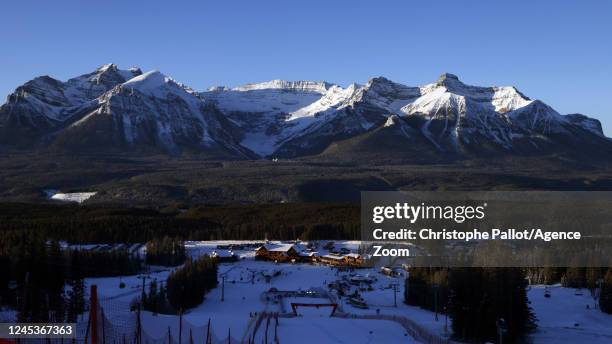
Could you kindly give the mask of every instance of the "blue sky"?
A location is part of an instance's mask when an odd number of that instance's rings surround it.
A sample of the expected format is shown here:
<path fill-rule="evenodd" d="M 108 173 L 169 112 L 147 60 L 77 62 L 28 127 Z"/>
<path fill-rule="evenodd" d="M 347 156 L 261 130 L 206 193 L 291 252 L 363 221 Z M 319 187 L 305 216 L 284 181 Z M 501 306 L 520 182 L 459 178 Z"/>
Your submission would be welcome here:
<path fill-rule="evenodd" d="M 527 95 L 544 101 L 562 113 L 580 112 L 600 119 L 608 136 L 612 134 L 612 1 L 338 1 L 146 1 L 35 1 L 21 0 L 4 2 L 0 19 L 0 95 L 5 96 L 19 85 L 36 76 L 46 74 L 63 80 L 90 71 L 105 63 L 114 62 L 123 68 L 138 66 L 145 70 L 157 69 L 196 89 L 217 85 L 233 86 L 272 79 L 303 80 L 324 80 L 346 85 L 352 82 L 364 83 L 371 77 L 382 75 L 398 82 L 415 85 L 433 82 L 443 71 L 457 74 L 465 83 L 481 85 L 513 85 Z"/>

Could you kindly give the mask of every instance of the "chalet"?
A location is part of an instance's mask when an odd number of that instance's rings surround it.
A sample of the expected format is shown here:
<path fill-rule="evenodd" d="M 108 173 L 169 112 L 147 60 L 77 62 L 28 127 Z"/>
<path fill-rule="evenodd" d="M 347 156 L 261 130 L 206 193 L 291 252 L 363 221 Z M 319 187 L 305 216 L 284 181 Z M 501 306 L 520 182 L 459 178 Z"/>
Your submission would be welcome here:
<path fill-rule="evenodd" d="M 294 260 L 300 260 L 300 252 L 296 248 L 294 244 L 280 244 L 266 243 L 257 249 L 255 253 L 256 259 L 269 260 L 280 262 L 288 262 Z"/>
<path fill-rule="evenodd" d="M 349 253 L 344 255 L 347 265 L 352 266 L 360 266 L 364 264 L 364 258 L 360 255 L 356 253 Z"/>
<path fill-rule="evenodd" d="M 345 265 L 346 261 L 345 261 L 344 257 L 337 254 L 330 254 L 319 257 L 319 261 L 325 264 L 327 264 L 335 266 Z"/>
<path fill-rule="evenodd" d="M 363 265 L 364 261 L 363 257 L 356 253 L 351 253 L 343 255 L 330 253 L 330 254 L 322 256 L 319 259 L 320 262 L 331 265 L 336 266 L 342 266 L 359 267 Z"/>
<path fill-rule="evenodd" d="M 318 252 L 310 251 L 300 251 L 299 254 L 299 261 L 302 262 L 315 262 L 318 256 Z"/>

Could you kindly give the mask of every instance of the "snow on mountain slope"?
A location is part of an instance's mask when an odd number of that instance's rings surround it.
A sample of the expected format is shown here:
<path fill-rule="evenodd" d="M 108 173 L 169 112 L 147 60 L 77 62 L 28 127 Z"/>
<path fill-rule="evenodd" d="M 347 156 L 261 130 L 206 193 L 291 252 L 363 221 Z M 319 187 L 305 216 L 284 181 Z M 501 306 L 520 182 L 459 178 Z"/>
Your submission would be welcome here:
<path fill-rule="evenodd" d="M 313 92 L 322 94 L 326 92 L 331 85 L 323 81 L 319 82 L 309 81 L 294 81 L 296 82 L 280 80 L 276 79 L 277 80 L 273 80 L 261 83 L 253 83 L 238 87 L 234 88 L 235 91 L 269 90 L 273 89 L 286 90 L 292 90 L 302 92 Z"/>
<path fill-rule="evenodd" d="M 535 100 L 527 105 L 512 111 L 506 114 L 510 122 L 521 128 L 543 134 L 552 133 L 562 133 L 566 131 L 563 125 L 568 123 L 568 120 L 549 106 L 539 100 Z"/>
<path fill-rule="evenodd" d="M 120 70 L 113 63 L 100 67 L 96 71 L 73 78 L 65 82 L 60 81 L 47 76 L 38 77 L 17 88 L 14 93 L 8 96 L 7 101 L 0 109 L 0 124 L 9 131 L 15 129 L 19 130 L 26 129 L 31 132 L 35 132 L 39 134 L 44 134 L 49 130 L 61 127 L 64 123 L 94 104 L 96 98 L 116 86 L 141 73 L 139 69 Z"/>
<path fill-rule="evenodd" d="M 369 120 L 351 111 L 346 111 L 348 107 L 353 107 L 359 99 L 362 87 L 356 84 L 352 84 L 346 88 L 335 85 L 328 90 L 320 99 L 310 105 L 293 112 L 286 118 L 286 128 L 280 137 L 279 142 L 284 143 L 303 135 L 308 134 L 313 134 L 320 130 L 327 125 L 335 121 L 351 122 L 335 128 L 327 128 L 327 134 L 334 135 L 350 132 L 358 132 L 370 129 L 374 125 Z"/>
<path fill-rule="evenodd" d="M 287 121 L 292 121 L 307 117 L 313 117 L 317 114 L 332 109 L 338 109 L 347 105 L 348 100 L 354 95 L 358 88 L 357 84 L 351 84 L 349 87 L 345 88 L 335 85 L 331 87 L 316 101 L 304 107 L 291 112 L 289 118 L 288 116 Z"/>
<path fill-rule="evenodd" d="M 405 106 L 413 102 L 422 95 L 421 89 L 418 87 L 412 87 L 399 84 L 382 77 L 371 78 L 361 91 L 361 100 L 373 106 L 381 108 L 393 114 L 402 114 L 401 109 Z"/>
<path fill-rule="evenodd" d="M 210 107 L 192 90 L 176 82 L 171 78 L 157 71 L 151 71 L 133 78 L 117 86 L 97 99 L 99 104 L 96 109 L 69 127 L 68 134 L 82 131 L 81 136 L 95 137 L 97 132 L 103 132 L 108 138 L 103 138 L 110 146 L 139 147 L 145 146 L 162 149 L 171 153 L 177 153 L 186 147 L 197 149 L 217 149 L 231 151 L 244 157 L 245 150 L 234 142 L 228 124 L 215 108 Z"/>
<path fill-rule="evenodd" d="M 420 87 L 411 87 L 398 84 L 383 78 L 376 78 L 369 81 L 367 85 L 355 92 L 356 96 L 350 99 L 351 106 L 366 112 L 403 117 L 408 123 L 441 152 L 447 152 L 455 154 L 479 154 L 483 153 L 508 154 L 539 154 L 553 152 L 567 152 L 578 147 L 605 147 L 604 152 L 610 152 L 609 140 L 602 140 L 603 135 L 599 121 L 580 115 L 562 116 L 549 106 L 538 100 L 531 100 L 513 87 L 481 87 L 467 85 L 461 82 L 457 76 L 448 73 L 442 75 L 437 82 Z M 394 119 L 389 125 L 398 122 Z"/>
<path fill-rule="evenodd" d="M 345 88 L 324 82 L 319 83 L 302 81 L 292 82 L 276 80 L 258 84 L 251 84 L 233 89 L 217 88 L 201 94 L 205 99 L 215 102 L 223 112 L 243 129 L 243 138 L 240 143 L 261 156 L 268 156 L 278 151 L 283 151 L 282 146 L 291 146 L 292 155 L 303 149 L 308 150 L 314 145 L 321 145 L 321 141 L 363 133 L 386 118 L 385 113 L 398 111 L 402 105 L 415 98 L 417 89 L 393 83 L 383 78 L 371 79 L 366 86 L 352 84 Z"/>
<path fill-rule="evenodd" d="M 321 82 L 310 82 L 306 81 L 290 82 L 278 80 L 256 84 L 250 84 L 232 89 L 222 88 L 216 88 L 208 92 L 201 93 L 203 98 L 216 104 L 234 122 L 244 130 L 241 144 L 261 156 L 268 156 L 277 150 L 281 145 L 303 134 L 314 131 L 333 116 L 334 111 L 344 107 L 359 86 L 352 85 L 345 89 L 339 86 Z"/>
<path fill-rule="evenodd" d="M 257 113 L 266 112 L 289 113 L 309 105 L 319 99 L 327 90 L 331 85 L 324 82 L 310 82 L 306 81 L 290 82 L 278 80 L 272 81 L 256 84 L 251 84 L 231 89 L 221 87 L 213 88 L 206 92 L 202 92 L 201 96 L 206 99 L 215 102 L 221 110 L 228 112 L 246 112 Z"/>
<path fill-rule="evenodd" d="M 328 141 L 362 133 L 384 122 L 389 115 L 416 116 L 421 120 L 412 122 L 429 141 L 441 150 L 460 152 L 465 144 L 477 145 L 487 140 L 504 149 L 511 149 L 514 137 L 524 137 L 525 131 L 548 130 L 554 127 L 556 121 L 563 123 L 564 119 L 543 108 L 540 102 L 534 102 L 512 87 L 481 87 L 465 85 L 454 74 L 443 74 L 436 83 L 418 87 L 405 86 L 381 77 L 370 79 L 366 85 L 353 84 L 345 88 L 328 83 L 273 81 L 230 89 L 218 88 L 201 94 L 204 99 L 214 102 L 228 117 L 241 128 L 242 135 L 241 144 L 263 157 L 284 151 L 283 146 L 292 145 L 292 151 L 305 150 L 314 145 L 320 145 L 316 138 L 321 135 Z M 527 108 L 526 112 L 536 111 L 537 122 L 529 124 L 521 113 L 521 108 Z"/>
<path fill-rule="evenodd" d="M 203 92 L 197 92 L 156 71 L 143 73 L 137 68 L 122 70 L 112 63 L 64 82 L 45 76 L 36 78 L 17 88 L 0 109 L 0 127 L 2 142 L 26 138 L 39 142 L 59 141 L 69 147 L 152 147 L 175 153 L 187 149 L 223 151 L 234 157 L 295 157 L 322 153 L 333 144 L 374 131 L 377 133 L 359 141 L 360 150 L 370 142 L 385 142 L 391 150 L 394 146 L 382 136 L 387 134 L 408 139 L 411 145 L 424 145 L 439 152 L 462 155 L 485 152 L 516 154 L 560 151 L 576 149 L 585 144 L 590 147 L 609 146 L 611 141 L 603 136 L 600 121 L 581 115 L 563 116 L 541 101 L 530 99 L 513 87 L 483 87 L 466 85 L 453 74 L 444 74 L 434 83 L 418 87 L 402 85 L 382 77 L 372 78 L 365 85 L 353 84 L 345 87 L 325 82 L 275 80 L 233 88 L 215 87 Z M 389 127 L 402 123 L 393 130 L 383 130 L 385 123 Z M 348 152 L 348 148 L 335 147 L 335 151 Z M 416 146 L 409 154 L 419 154 Z"/>
<path fill-rule="evenodd" d="M 542 102 L 531 100 L 513 87 L 482 87 L 465 85 L 456 75 L 445 73 L 434 83 L 419 87 L 413 87 L 399 84 L 382 77 L 374 78 L 364 85 L 353 84 L 345 88 L 327 83 L 273 81 L 230 89 L 219 88 L 203 93 L 203 97 L 217 103 L 220 109 L 241 128 L 241 144 L 261 156 L 280 155 L 291 156 L 316 153 L 332 142 L 361 134 L 379 126 L 391 115 L 407 117 L 411 126 L 440 151 L 463 154 L 475 149 L 510 152 L 518 148 L 532 150 L 542 146 L 542 139 L 550 146 L 548 135 L 573 135 L 567 126 L 599 134 L 598 121 L 578 117 L 566 118 Z"/>
<path fill-rule="evenodd" d="M 143 73 L 140 69 L 134 67 L 127 70 L 121 70 L 114 64 L 107 64 L 100 67 L 94 72 L 70 79 L 66 83 L 66 89 L 65 94 L 76 101 L 90 100 L 96 98 L 116 86 Z"/>
<path fill-rule="evenodd" d="M 494 111 L 498 113 L 504 113 L 525 106 L 532 101 L 513 87 L 483 87 L 467 85 L 461 82 L 455 74 L 445 73 L 441 75 L 436 83 L 427 85 L 421 87 L 421 93 L 426 94 L 433 91 L 443 89 L 450 93 L 468 98 L 472 101 L 484 104 L 490 108 L 492 105 Z"/>
<path fill-rule="evenodd" d="M 33 79 L 17 89 L 13 94 L 9 95 L 7 103 L 3 105 L 3 109 L 7 109 L 10 115 L 16 115 L 18 120 L 22 120 L 23 125 L 27 123 L 33 126 L 38 125 L 33 122 L 39 119 L 46 122 L 50 125 L 65 118 L 67 113 L 69 113 L 68 109 L 79 104 L 73 97 L 67 96 L 64 92 L 67 88 L 62 82 L 46 76 Z M 28 113 L 20 117 L 20 112 L 26 112 Z"/>
<path fill-rule="evenodd" d="M 481 87 L 465 85 L 453 74 L 443 74 L 436 83 L 421 87 L 421 96 L 411 103 L 401 108 L 401 112 L 408 116 L 420 117 L 420 130 L 430 141 L 442 150 L 461 151 L 466 147 L 491 143 L 503 149 L 513 149 L 513 142 L 516 138 L 533 137 L 553 133 L 563 133 L 568 122 L 564 117 L 542 102 L 529 99 L 513 87 Z"/>
<path fill-rule="evenodd" d="M 454 75 L 450 74 L 443 74 L 440 78 L 437 83 L 427 85 L 420 88 L 420 92 L 421 96 L 401 109 L 404 114 L 410 115 L 418 113 L 434 117 L 451 108 L 458 111 L 459 114 L 468 116 L 475 115 L 483 115 L 484 111 L 491 115 L 500 115 L 526 106 L 532 102 L 530 99 L 524 96 L 513 87 L 481 87 L 465 85 Z M 467 104 L 471 104 L 471 106 L 476 112 L 467 111 Z M 463 104 L 461 109 L 457 108 L 458 103 Z"/>

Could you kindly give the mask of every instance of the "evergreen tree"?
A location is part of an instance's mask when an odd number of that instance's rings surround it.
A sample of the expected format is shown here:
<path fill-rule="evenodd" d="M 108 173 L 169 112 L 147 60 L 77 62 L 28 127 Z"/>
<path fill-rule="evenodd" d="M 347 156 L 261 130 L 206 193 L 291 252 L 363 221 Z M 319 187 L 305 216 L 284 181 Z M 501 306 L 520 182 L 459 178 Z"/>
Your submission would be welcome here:
<path fill-rule="evenodd" d="M 450 295 L 450 315 L 453 320 L 452 326 L 455 337 L 466 340 L 487 341 L 495 341 L 497 337 L 497 321 L 502 318 L 507 322 L 507 332 L 504 338 L 511 342 L 524 337 L 534 327 L 534 318 L 528 305 L 528 300 L 526 290 L 527 283 L 524 271 L 518 268 L 459 268 L 451 270 L 449 281 Z"/>
<path fill-rule="evenodd" d="M 561 281 L 564 287 L 573 288 L 583 288 L 587 286 L 586 279 L 586 269 L 582 267 L 568 267 Z"/>
<path fill-rule="evenodd" d="M 9 285 L 10 279 L 12 274 L 11 263 L 9 256 L 5 255 L 0 252 L 0 270 L 3 273 L 0 273 L 0 304 L 3 303 L 7 296 Z"/>
<path fill-rule="evenodd" d="M 411 305 L 418 306 L 422 306 L 427 293 L 426 292 L 427 287 L 425 279 L 419 274 L 417 269 L 411 269 L 409 275 L 406 279 L 405 294 L 405 303 Z"/>
<path fill-rule="evenodd" d="M 604 277 L 605 270 L 599 267 L 588 267 L 590 268 L 586 268 L 585 279 L 586 287 L 592 292 L 596 291 L 595 290 L 598 286 L 598 281 L 602 278 Z"/>
<path fill-rule="evenodd" d="M 442 313 L 447 305 L 448 299 L 448 270 L 439 268 L 411 268 L 405 286 L 405 303 L 423 308 L 428 310 L 435 311 Z"/>
<path fill-rule="evenodd" d="M 609 268 L 603 280 L 599 301 L 599 305 L 601 310 L 606 313 L 612 314 L 612 268 Z"/>
<path fill-rule="evenodd" d="M 161 265 L 166 266 L 176 266 L 182 264 L 186 258 L 186 254 L 183 240 L 174 239 L 166 236 L 160 240 L 155 239 L 147 243 L 146 258 L 147 264 Z"/>
<path fill-rule="evenodd" d="M 152 280 L 149 285 L 149 289 L 148 294 L 144 295 L 143 305 L 143 309 L 150 311 L 154 313 L 158 313 L 160 304 L 162 300 L 161 299 L 161 294 L 158 290 L 157 284 L 157 280 Z"/>
<path fill-rule="evenodd" d="M 130 275 L 138 273 L 141 269 L 141 261 L 139 257 L 130 255 L 126 249 L 119 249 L 110 251 L 99 251 L 87 250 L 79 251 L 79 259 L 74 263 L 79 266 L 79 270 L 82 277 L 102 277 L 115 276 Z"/>
<path fill-rule="evenodd" d="M 217 261 L 207 256 L 203 256 L 195 260 L 190 259 L 185 262 L 184 266 L 172 272 L 167 279 L 166 290 L 168 300 L 172 306 L 177 310 L 183 310 L 194 307 L 202 303 L 206 293 L 217 285 Z"/>
<path fill-rule="evenodd" d="M 23 242 L 17 249 L 17 258 L 19 266 L 18 287 L 19 303 L 18 315 L 17 317 L 19 322 L 49 322 L 49 303 L 44 288 L 46 283 L 47 271 L 47 256 L 46 243 L 40 235 L 23 233 Z"/>
<path fill-rule="evenodd" d="M 53 322 L 63 322 L 65 318 L 65 295 L 64 291 L 65 279 L 65 259 L 58 241 L 52 240 L 47 247 L 48 255 L 47 253 L 45 276 L 45 290 L 47 306 L 49 309 L 49 320 Z"/>
<path fill-rule="evenodd" d="M 70 273 L 68 283 L 70 289 L 68 293 L 67 318 L 68 322 L 76 322 L 78 318 L 78 315 L 82 314 L 85 310 L 85 288 L 83 276 L 81 270 L 81 266 L 79 262 L 79 251 L 75 250 L 70 252 Z"/>

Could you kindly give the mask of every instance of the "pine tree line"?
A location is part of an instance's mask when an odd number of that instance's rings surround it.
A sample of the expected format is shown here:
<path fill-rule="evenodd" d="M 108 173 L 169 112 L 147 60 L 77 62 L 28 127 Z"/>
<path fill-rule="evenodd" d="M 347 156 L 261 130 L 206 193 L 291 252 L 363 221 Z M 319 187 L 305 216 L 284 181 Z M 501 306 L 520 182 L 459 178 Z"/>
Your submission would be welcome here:
<path fill-rule="evenodd" d="M 606 313 L 612 314 L 612 268 L 610 268 L 605 275 L 601 283 L 601 290 L 599 298 L 599 305 L 601 310 Z"/>
<path fill-rule="evenodd" d="M 550 285 L 560 283 L 562 286 L 572 288 L 586 288 L 590 290 L 595 290 L 598 286 L 598 281 L 602 279 L 606 272 L 607 268 L 597 267 L 532 267 L 526 269 L 526 275 L 531 284 L 541 284 Z"/>
<path fill-rule="evenodd" d="M 165 236 L 161 239 L 156 239 L 149 241 L 146 245 L 146 263 L 152 265 L 175 266 L 182 264 L 185 261 L 186 257 L 184 242 L 181 240 Z"/>
<path fill-rule="evenodd" d="M 86 251 L 62 249 L 58 241 L 46 239 L 42 234 L 29 231 L 23 231 L 11 236 L 0 236 L 0 305 L 6 305 L 17 311 L 18 320 L 25 322 L 52 322 L 73 321 L 85 311 L 85 285 L 84 278 L 134 274 L 140 270 L 141 263 L 139 258 L 131 256 L 126 250 L 100 251 Z"/>
<path fill-rule="evenodd" d="M 149 289 L 143 294 L 142 305 L 144 310 L 156 313 L 172 314 L 177 312 L 170 306 L 168 302 L 166 293 L 166 289 L 163 284 L 158 286 L 157 280 L 152 280 L 149 285 Z"/>
<path fill-rule="evenodd" d="M 126 275 L 132 275 L 138 273 L 142 267 L 141 259 L 137 256 L 131 254 L 125 249 L 118 249 L 107 251 L 81 250 L 67 250 L 68 254 L 78 256 L 74 263 L 78 265 L 79 273 L 84 277 L 106 277 Z"/>
<path fill-rule="evenodd" d="M 417 306 L 432 311 L 437 311 L 445 314 L 448 303 L 448 269 L 438 268 L 427 268 L 419 267 L 410 269 L 409 278 L 406 279 L 405 298 L 405 302 L 410 305 Z"/>
<path fill-rule="evenodd" d="M 457 338 L 482 341 L 494 341 L 497 337 L 496 320 L 503 318 L 509 328 L 505 338 L 509 341 L 517 340 L 524 337 L 534 326 L 534 316 L 529 308 L 526 290 L 527 284 L 554 284 L 559 283 L 568 288 L 588 288 L 595 296 L 598 292 L 598 303 L 602 312 L 612 314 L 612 268 L 552 267 L 528 268 L 454 268 L 449 270 L 440 268 L 412 268 L 406 281 L 405 303 L 433 311 L 447 312 L 453 320 L 453 332 Z"/>
<path fill-rule="evenodd" d="M 484 341 L 495 341 L 498 337 L 498 331 L 497 322 L 503 319 L 507 327 L 504 338 L 508 342 L 515 342 L 525 337 L 535 326 L 535 319 L 529 305 L 526 288 L 528 283 L 522 268 L 459 268 L 450 270 L 449 279 L 449 314 L 452 319 L 452 326 L 453 332 L 457 338 Z"/>
<path fill-rule="evenodd" d="M 2 265 L 2 284 L 0 288 L 0 304 L 7 305 L 17 311 L 17 320 L 21 322 L 62 322 L 73 319 L 85 310 L 83 276 L 72 271 L 76 269 L 73 263 L 62 249 L 57 241 L 48 242 L 39 235 L 23 235 L 20 242 L 16 242 L 13 246 L 0 249 L 0 261 Z M 11 281 L 15 282 L 13 287 L 8 286 Z M 66 293 L 67 283 L 70 287 Z"/>
<path fill-rule="evenodd" d="M 359 206 L 355 205 L 311 204 L 273 204 L 251 205 L 203 206 L 193 207 L 184 212 L 134 208 L 115 208 L 103 206 L 86 206 L 46 204 L 22 204 L 0 203 L 0 247 L 3 236 L 15 236 L 24 231 L 29 231 L 42 234 L 46 237 L 66 241 L 73 244 L 106 243 L 143 243 L 167 236 L 184 240 L 248 240 L 263 239 L 267 233 L 269 239 L 290 240 L 300 238 L 305 240 L 326 239 L 341 239 L 352 240 L 360 238 Z"/>
<path fill-rule="evenodd" d="M 166 284 L 166 292 L 169 303 L 177 310 L 185 310 L 196 306 L 202 303 L 207 292 L 217 286 L 218 282 L 217 278 L 218 266 L 216 259 L 207 256 L 203 256 L 195 260 L 189 258 L 183 266 L 175 270 L 168 276 Z"/>
<path fill-rule="evenodd" d="M 495 342 L 498 338 L 497 322 L 503 318 L 508 328 L 503 337 L 510 343 L 524 338 L 534 326 L 534 317 L 529 307 L 526 289 L 527 285 L 524 270 L 519 268 L 453 268 L 449 269 L 433 268 L 414 268 L 409 271 L 409 276 L 406 281 L 405 296 L 405 302 L 411 305 L 415 305 L 433 311 L 446 312 L 452 320 L 452 328 L 455 339 L 480 342 L 487 341 Z"/>

